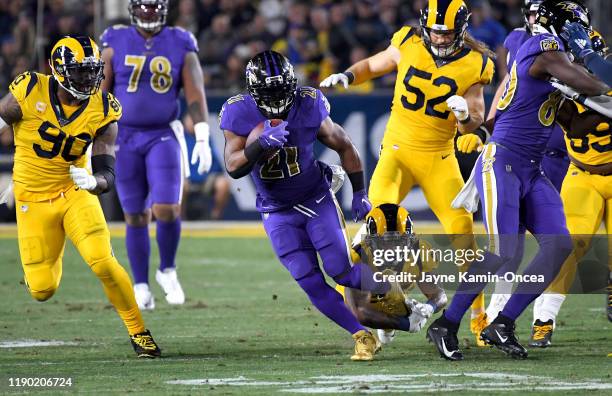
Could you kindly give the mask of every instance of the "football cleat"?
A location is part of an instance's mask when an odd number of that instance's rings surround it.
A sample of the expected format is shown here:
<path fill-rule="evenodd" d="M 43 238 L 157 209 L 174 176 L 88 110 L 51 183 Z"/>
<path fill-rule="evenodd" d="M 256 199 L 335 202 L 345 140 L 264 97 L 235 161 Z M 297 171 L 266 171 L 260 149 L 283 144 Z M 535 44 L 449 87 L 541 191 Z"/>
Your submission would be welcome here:
<path fill-rule="evenodd" d="M 177 273 L 175 268 L 168 268 L 163 271 L 164 272 L 157 270 L 156 275 L 156 280 L 163 290 L 165 294 L 167 302 L 172 305 L 179 305 L 184 304 L 185 300 L 185 296 L 182 288 L 179 282 L 177 277 Z"/>
<path fill-rule="evenodd" d="M 545 322 L 543 322 L 538 319 L 533 323 L 531 339 L 529 343 L 531 347 L 545 348 L 551 345 L 551 340 L 553 333 L 553 320 L 551 319 Z"/>
<path fill-rule="evenodd" d="M 149 329 L 144 332 L 135 334 L 130 336 L 131 342 L 134 349 L 139 358 L 155 358 L 161 356 L 161 350 L 155 342 L 151 335 Z"/>
<path fill-rule="evenodd" d="M 154 298 L 151 292 L 150 293 L 149 285 L 145 283 L 138 283 L 134 285 L 134 292 L 137 304 L 140 310 L 153 310 L 155 307 L 155 303 Z"/>
<path fill-rule="evenodd" d="M 527 358 L 528 354 L 527 350 L 518 342 L 514 332 L 515 328 L 514 324 L 510 325 L 493 322 L 482 331 L 481 336 L 485 343 L 492 345 L 514 358 L 519 359 L 523 359 Z"/>
<path fill-rule="evenodd" d="M 388 330 L 381 329 L 377 329 L 377 336 L 380 341 L 382 345 L 386 345 L 392 342 L 394 339 L 396 335 L 396 330 L 392 329 Z"/>
<path fill-rule="evenodd" d="M 433 343 L 439 351 L 440 356 L 448 360 L 455 361 L 463 360 L 463 356 L 459 348 L 457 334 L 457 329 L 452 329 L 443 325 L 440 317 L 431 324 L 427 330 L 426 339 Z"/>
<path fill-rule="evenodd" d="M 373 360 L 376 353 L 380 348 L 379 344 L 374 337 L 369 331 L 361 330 L 353 335 L 352 336 L 355 341 L 355 346 L 354 353 L 351 357 L 351 360 L 356 361 L 369 361 Z"/>
<path fill-rule="evenodd" d="M 607 289 L 608 294 L 607 311 L 607 316 L 609 321 L 612 322 L 612 278 L 609 278 Z"/>
<path fill-rule="evenodd" d="M 488 324 L 487 317 L 486 313 L 482 312 L 475 317 L 471 319 L 470 324 L 470 331 L 475 335 L 476 341 L 476 345 L 479 347 L 485 347 L 488 345 L 480 339 L 480 334 Z"/>

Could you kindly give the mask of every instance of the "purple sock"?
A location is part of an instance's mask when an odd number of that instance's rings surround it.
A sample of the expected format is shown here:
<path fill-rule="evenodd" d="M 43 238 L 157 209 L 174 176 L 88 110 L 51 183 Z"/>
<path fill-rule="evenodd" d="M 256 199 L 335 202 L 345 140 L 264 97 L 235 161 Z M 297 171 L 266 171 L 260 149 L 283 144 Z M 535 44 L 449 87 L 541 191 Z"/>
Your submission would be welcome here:
<path fill-rule="evenodd" d="M 126 232 L 126 244 L 127 252 L 134 280 L 134 283 L 148 283 L 148 271 L 150 252 L 150 241 L 148 231 L 148 226 L 142 227 L 138 227 L 127 225 Z"/>
<path fill-rule="evenodd" d="M 313 304 L 318 310 L 341 327 L 348 331 L 351 335 L 359 331 L 365 329 L 358 321 L 351 311 L 345 305 L 341 295 L 327 284 L 323 275 L 321 272 L 315 272 L 297 281 L 300 286 L 306 293 Z"/>
<path fill-rule="evenodd" d="M 338 284 L 355 289 L 369 291 L 375 294 L 385 294 L 390 288 L 390 284 L 387 282 L 376 282 L 374 279 L 374 273 L 368 265 L 361 263 L 357 263 L 347 272 L 339 276 L 335 276 L 334 279 Z"/>
<path fill-rule="evenodd" d="M 160 257 L 160 264 L 159 269 L 162 271 L 168 268 L 175 268 L 175 260 L 181 233 L 181 220 L 177 218 L 175 221 L 169 222 L 163 222 L 157 219 L 157 233 L 156 237 L 158 245 Z"/>

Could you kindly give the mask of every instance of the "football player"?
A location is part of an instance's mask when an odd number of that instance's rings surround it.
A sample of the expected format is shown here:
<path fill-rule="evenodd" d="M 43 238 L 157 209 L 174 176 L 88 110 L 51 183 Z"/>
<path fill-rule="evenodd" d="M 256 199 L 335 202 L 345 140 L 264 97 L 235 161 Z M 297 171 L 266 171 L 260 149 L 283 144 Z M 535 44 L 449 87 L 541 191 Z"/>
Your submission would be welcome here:
<path fill-rule="evenodd" d="M 115 178 L 114 163 L 114 145 L 117 132 L 117 122 L 121 116 L 121 106 L 114 96 L 99 89 L 103 76 L 103 67 L 98 46 L 90 37 L 63 37 L 53 47 L 50 60 L 52 76 L 29 72 L 18 75 L 9 87 L 10 92 L 0 101 L 0 128 L 7 123 L 13 127 L 16 147 L 13 174 L 20 255 L 26 284 L 32 297 L 41 302 L 51 298 L 59 287 L 62 274 L 62 258 L 67 235 L 88 265 L 102 283 L 104 291 L 126 326 L 134 348 L 139 357 L 158 357 L 162 353 L 145 326 L 136 302 L 128 274 L 113 255 L 109 231 L 97 196 L 113 188 Z M 85 152 L 92 145 L 91 173 L 87 170 L 88 157 Z"/>
<path fill-rule="evenodd" d="M 479 128 L 484 120 L 485 105 L 482 88 L 492 81 L 494 70 L 491 52 L 482 44 L 473 39 L 466 31 L 470 13 L 463 0 L 433 0 L 421 11 L 420 28 L 405 26 L 394 34 L 387 49 L 351 66 L 344 73 L 334 74 L 321 81 L 322 88 L 342 84 L 346 88 L 352 84 L 360 84 L 374 78 L 396 71 L 397 75 L 391 114 L 382 142 L 379 159 L 370 183 L 369 196 L 375 206 L 388 202 L 399 204 L 416 183 L 420 185 L 431 208 L 443 226 L 445 234 L 470 235 L 474 232 L 472 215 L 464 210 L 451 208 L 451 202 L 464 185 L 455 153 L 453 141 L 458 129 L 460 136 L 456 143 L 459 151 L 469 153 L 481 148 L 486 139 L 486 133 Z M 486 324 L 484 313 L 484 299 L 482 295 L 473 305 L 471 328 L 477 336 Z M 457 241 L 458 248 L 475 248 L 473 238 L 463 238 L 463 242 Z"/>
<path fill-rule="evenodd" d="M 494 119 L 497 111 L 497 105 L 504 92 L 509 79 L 511 69 L 519 49 L 533 34 L 533 25 L 540 5 L 545 0 L 525 0 L 523 8 L 524 26 L 513 30 L 505 40 L 504 46 L 507 50 L 507 61 L 508 73 L 498 88 L 487 119 Z M 561 192 L 561 186 L 569 165 L 569 160 L 562 131 L 559 125 L 554 124 L 552 133 L 546 147 L 544 156 L 541 162 L 542 169 L 557 191 Z M 488 324 L 495 318 L 509 299 L 513 284 L 503 281 L 498 281 L 486 312 Z M 523 257 L 524 247 L 524 224 L 519 224 L 520 230 L 520 239 L 517 244 L 517 251 L 510 263 L 499 270 L 500 274 L 519 267 Z M 535 304 L 539 303 L 538 299 Z"/>
<path fill-rule="evenodd" d="M 572 250 L 572 242 L 567 229 L 560 196 L 540 169 L 544 149 L 550 137 L 562 95 L 548 82 L 552 76 L 587 95 L 600 95 L 608 91 L 609 87 L 591 75 L 583 68 L 571 63 L 566 51 L 566 44 L 556 33 L 561 32 L 566 21 L 577 22 L 588 28 L 590 22 L 587 10 L 575 1 L 546 0 L 539 6 L 534 27 L 536 35 L 525 42 L 517 53 L 504 94 L 498 102 L 494 133 L 475 168 L 476 185 L 481 198 L 485 224 L 489 237 L 489 248 L 483 261 L 470 266 L 467 275 L 493 273 L 516 254 L 521 222 L 537 239 L 540 249 L 523 274 L 545 279 L 534 283 L 520 282 L 501 312 L 481 333 L 481 339 L 516 358 L 527 358 L 527 351 L 518 341 L 514 332 L 516 319 L 524 310 L 551 282 Z M 449 360 L 460 360 L 464 357 L 458 347 L 457 332 L 462 316 L 480 291 L 486 286 L 486 282 L 476 279 L 460 285 L 449 307 L 428 329 L 428 337 L 436 346 L 441 356 Z M 570 131 L 584 130 L 590 120 L 583 116 L 573 116 Z"/>
<path fill-rule="evenodd" d="M 192 155 L 192 162 L 199 162 L 198 173 L 208 172 L 212 163 L 202 71 L 197 54 L 197 43 L 192 34 L 180 28 L 165 27 L 169 0 L 129 0 L 129 10 L 132 26 L 114 26 L 106 29 L 101 38 L 103 48 L 102 57 L 105 62 L 103 89 L 114 93 L 124 106 L 124 117 L 120 120 L 117 144 L 117 190 L 126 221 L 126 246 L 134 280 L 136 298 L 140 309 L 154 309 L 155 302 L 149 288 L 149 270 L 150 244 L 148 227 L 152 213 L 156 220 L 156 237 L 159 250 L 160 262 L 155 278 L 165 292 L 165 298 L 169 304 L 184 304 L 185 295 L 177 277 L 175 260 L 181 232 L 180 209 L 183 182 L 188 169 L 187 154 L 182 125 L 177 119 L 179 114 L 178 99 L 179 92 L 183 87 L 189 114 L 193 120 L 196 140 Z"/>
<path fill-rule="evenodd" d="M 308 296 L 317 309 L 351 334 L 355 341 L 355 352 L 351 360 L 373 360 L 376 347 L 375 339 L 345 305 L 340 294 L 327 284 L 318 262 L 317 253 L 321 258 L 325 272 L 339 284 L 358 289 L 366 289 L 381 298 L 391 298 L 389 282 L 375 282 L 370 268 L 362 263 L 352 267 L 342 213 L 330 189 L 331 171 L 327 165 L 315 160 L 313 150 L 316 139 L 337 152 L 353 188 L 352 210 L 355 221 L 362 220 L 371 208 L 366 194 L 363 167 L 357 151 L 343 129 L 331 120 L 329 103 L 320 91 L 312 87 L 298 86 L 293 67 L 283 55 L 273 51 L 263 51 L 250 60 L 246 68 L 246 82 L 249 93 L 237 95 L 227 100 L 220 113 L 220 125 L 225 137 L 225 164 L 230 177 L 239 178 L 250 174 L 257 189 L 257 209 L 261 213 L 264 227 L 277 257 Z M 261 123 L 263 130 L 255 139 L 247 142 L 247 138 Z M 269 119 L 283 120 L 274 125 Z"/>
<path fill-rule="evenodd" d="M 373 267 L 372 258 L 372 252 L 379 247 L 376 242 L 382 241 L 386 243 L 385 248 L 394 248 L 398 246 L 408 246 L 414 249 L 422 249 L 427 246 L 424 242 L 419 240 L 414 233 L 412 221 L 407 210 L 395 204 L 382 204 L 369 212 L 365 219 L 367 236 L 357 236 L 352 247 L 353 262 L 369 264 L 376 271 L 382 270 L 382 274 L 411 274 L 418 280 L 414 282 L 406 282 L 392 283 L 392 287 L 399 288 L 404 295 L 416 283 L 423 294 L 429 300 L 424 304 L 407 297 L 402 301 L 390 301 L 374 299 L 370 292 L 348 288 L 337 284 L 336 289 L 344 296 L 345 302 L 363 325 L 377 329 L 378 339 L 385 345 L 394 339 L 397 329 L 413 333 L 420 331 L 428 319 L 432 314 L 441 310 L 447 304 L 447 298 L 444 290 L 437 285 L 427 281 L 421 281 L 421 272 L 430 272 L 436 264 L 421 261 L 415 262 L 411 259 L 404 263 L 390 263 L 386 266 Z"/>
<path fill-rule="evenodd" d="M 580 60 L 596 75 L 609 85 L 612 85 L 612 64 L 608 61 L 606 61 L 605 56 L 601 56 L 595 48 L 589 36 L 589 34 L 583 27 L 575 23 L 564 26 L 563 34 L 568 43 L 573 55 Z"/>
<path fill-rule="evenodd" d="M 534 322 L 529 346 L 542 348 L 550 346 L 557 315 L 575 276 L 577 263 L 588 251 L 591 241 L 591 236 L 596 233 L 603 219 L 608 235 L 612 234 L 612 138 L 609 121 L 598 125 L 591 130 L 581 134 L 566 133 L 565 138 L 572 163 L 565 178 L 561 193 L 568 229 L 574 242 L 574 252 L 563 266 L 561 271 L 546 291 L 534 301 Z M 567 101 L 558 113 L 557 120 L 567 131 L 571 126 L 571 114 L 577 112 L 584 113 L 588 110 L 573 101 Z M 603 38 L 598 32 L 591 33 L 592 47 L 600 56 L 606 57 L 607 47 Z M 608 319 L 612 321 L 612 306 L 609 294 L 607 309 Z M 612 289 L 610 279 L 608 289 Z M 612 264 L 612 251 L 609 259 Z"/>

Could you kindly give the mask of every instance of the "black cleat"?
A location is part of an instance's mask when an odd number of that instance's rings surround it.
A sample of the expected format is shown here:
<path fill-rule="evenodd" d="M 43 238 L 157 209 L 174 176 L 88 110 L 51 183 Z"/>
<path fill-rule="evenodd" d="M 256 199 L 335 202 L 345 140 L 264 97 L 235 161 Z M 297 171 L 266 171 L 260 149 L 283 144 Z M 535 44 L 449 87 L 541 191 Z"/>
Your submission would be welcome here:
<path fill-rule="evenodd" d="M 515 328 L 514 324 L 510 325 L 502 323 L 493 322 L 482 331 L 480 335 L 481 339 L 486 343 L 494 346 L 514 358 L 519 359 L 523 359 L 527 358 L 528 354 L 527 350 L 519 343 L 514 333 Z"/>
<path fill-rule="evenodd" d="M 426 339 L 433 343 L 439 351 L 441 357 L 451 361 L 456 361 L 463 360 L 463 356 L 458 346 L 457 329 L 452 329 L 443 325 L 442 317 L 440 317 L 431 324 L 427 330 Z"/>
<path fill-rule="evenodd" d="M 607 316 L 609 321 L 612 322 L 612 278 L 609 278 L 607 289 L 608 294 L 607 311 Z"/>
<path fill-rule="evenodd" d="M 532 333 L 531 338 L 529 344 L 532 347 L 545 348 L 551 345 L 551 340 L 553 333 L 553 320 L 551 319 L 545 322 L 543 322 L 538 319 L 534 323 L 532 329 Z"/>
<path fill-rule="evenodd" d="M 161 350 L 155 342 L 151 335 L 149 330 L 146 330 L 145 332 L 132 335 L 130 337 L 132 345 L 139 358 L 155 358 L 161 356 Z"/>

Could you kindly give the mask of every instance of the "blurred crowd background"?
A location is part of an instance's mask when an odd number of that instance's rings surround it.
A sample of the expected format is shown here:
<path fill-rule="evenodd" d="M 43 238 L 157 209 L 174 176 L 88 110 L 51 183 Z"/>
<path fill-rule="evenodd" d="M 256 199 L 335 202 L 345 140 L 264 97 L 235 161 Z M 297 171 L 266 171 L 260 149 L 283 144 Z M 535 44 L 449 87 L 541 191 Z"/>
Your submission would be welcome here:
<path fill-rule="evenodd" d="M 417 25 L 420 9 L 426 4 L 426 0 L 235 0 L 170 0 L 169 23 L 190 30 L 198 40 L 208 90 L 235 91 L 243 88 L 243 72 L 246 61 L 256 53 L 270 47 L 287 55 L 295 65 L 303 84 L 315 84 L 323 77 L 335 71 L 343 70 L 351 64 L 386 47 L 392 34 L 405 24 Z M 44 68 L 50 47 L 58 38 L 71 33 L 87 34 L 97 38 L 106 26 L 116 23 L 127 23 L 127 0 L 0 0 L 0 93 L 4 94 L 13 77 L 25 70 Z M 500 50 L 507 32 L 524 24 L 521 9 L 523 0 L 467 0 L 471 11 L 470 32 L 496 52 Z M 592 11 L 595 26 L 610 38 L 611 2 L 607 0 L 589 0 L 588 3 Z M 366 94 L 374 89 L 388 89 L 394 85 L 394 76 L 388 76 L 359 88 Z"/>
<path fill-rule="evenodd" d="M 205 75 L 206 92 L 210 96 L 226 97 L 244 89 L 244 68 L 248 59 L 262 50 L 271 48 L 285 54 L 295 66 L 301 84 L 317 86 L 320 80 L 333 72 L 342 71 L 353 63 L 387 47 L 392 34 L 406 24 L 417 26 L 420 10 L 427 4 L 427 0 L 205 0 L 170 0 L 168 23 L 191 31 L 199 42 L 199 54 Z M 105 28 L 114 24 L 129 24 L 128 11 L 128 0 L 0 0 L 0 95 L 5 96 L 9 84 L 15 76 L 26 70 L 49 72 L 47 61 L 51 47 L 60 38 L 68 34 L 89 35 L 97 39 Z M 522 0 L 466 0 L 471 12 L 469 32 L 495 52 L 500 53 L 506 34 L 515 28 L 523 25 Z M 200 186 L 212 186 L 213 210 L 207 213 L 208 218 L 222 218 L 222 209 L 229 198 L 229 184 L 225 178 L 191 181 L 191 193 L 199 194 Z M 593 19 L 593 25 L 610 41 L 612 37 L 612 0 L 587 0 Z M 7 181 L 12 167 L 12 136 L 0 135 L 0 187 Z M 390 93 L 396 80 L 393 74 L 350 89 L 351 94 Z M 496 81 L 505 75 L 505 56 L 497 58 Z M 488 87 L 488 96 L 494 91 L 496 82 Z M 224 175 L 222 167 L 216 162 L 218 175 Z M 120 218 L 122 214 L 116 213 L 110 218 Z M 4 217 L 0 206 L 0 221 Z"/>

